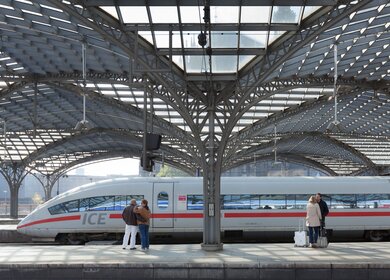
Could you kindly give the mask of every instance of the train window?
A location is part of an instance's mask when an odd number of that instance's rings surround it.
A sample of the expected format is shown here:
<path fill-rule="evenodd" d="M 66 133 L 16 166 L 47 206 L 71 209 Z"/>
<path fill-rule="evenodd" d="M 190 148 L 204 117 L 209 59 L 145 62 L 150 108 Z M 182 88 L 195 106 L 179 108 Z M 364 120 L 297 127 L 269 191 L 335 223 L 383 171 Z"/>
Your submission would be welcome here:
<path fill-rule="evenodd" d="M 127 197 L 126 195 L 127 201 L 127 205 L 131 205 L 130 204 L 131 199 L 136 199 L 137 205 L 140 205 L 141 204 L 141 200 L 144 199 L 144 195 L 128 195 Z"/>
<path fill-rule="evenodd" d="M 115 196 L 115 202 L 113 208 L 105 209 L 109 211 L 113 210 L 118 211 L 123 210 L 126 206 L 130 205 L 130 203 L 132 199 L 136 199 L 138 205 L 141 204 L 141 200 L 145 197 L 142 195 L 118 195 L 120 196 Z"/>
<path fill-rule="evenodd" d="M 127 199 L 125 195 L 123 196 L 115 196 L 115 204 L 114 209 L 117 210 L 123 210 L 127 205 Z"/>
<path fill-rule="evenodd" d="M 286 209 L 294 209 L 296 208 L 295 205 L 296 200 L 295 195 L 286 195 Z"/>
<path fill-rule="evenodd" d="M 387 194 L 367 194 L 366 197 L 366 207 L 369 208 L 390 208 L 390 196 Z"/>
<path fill-rule="evenodd" d="M 365 195 L 361 194 L 357 194 L 359 195 L 356 195 L 356 198 L 357 208 L 367 208 L 366 203 Z"/>
<path fill-rule="evenodd" d="M 250 195 L 250 208 L 253 209 L 259 209 L 260 207 L 260 195 Z"/>
<path fill-rule="evenodd" d="M 295 208 L 298 209 L 306 209 L 306 208 L 310 195 L 306 195 L 298 194 L 300 195 L 296 195 L 296 199 Z"/>
<path fill-rule="evenodd" d="M 89 211 L 110 211 L 114 210 L 114 205 L 115 197 L 113 196 L 101 196 L 99 197 L 94 197 L 90 198 Z"/>
<path fill-rule="evenodd" d="M 48 212 L 49 211 L 51 215 L 54 215 L 66 213 L 66 209 L 64 208 L 62 203 L 60 204 L 58 204 L 54 206 L 48 208 Z"/>
<path fill-rule="evenodd" d="M 157 205 L 159 209 L 164 209 L 168 208 L 168 204 L 169 202 L 168 200 L 169 196 L 168 198 L 168 193 L 166 192 L 160 192 L 157 197 Z"/>
<path fill-rule="evenodd" d="M 203 195 L 187 195 L 187 210 L 203 210 Z"/>
<path fill-rule="evenodd" d="M 331 196 L 328 194 L 322 194 L 322 200 L 323 200 L 327 203 L 328 207 L 331 203 Z"/>
<path fill-rule="evenodd" d="M 222 209 L 251 209 L 250 199 L 250 195 L 224 195 L 223 198 L 223 205 Z"/>
<path fill-rule="evenodd" d="M 69 213 L 72 212 L 79 212 L 79 200 L 75 200 L 71 201 L 63 203 L 63 207 L 67 210 L 65 211 Z"/>
<path fill-rule="evenodd" d="M 261 195 L 260 198 L 260 207 L 262 207 L 262 209 L 286 209 L 286 196 L 284 195 Z"/>
<path fill-rule="evenodd" d="M 80 212 L 84 212 L 89 210 L 89 203 L 90 199 L 88 198 L 83 198 L 85 199 L 81 199 L 80 202 L 80 206 L 79 208 Z"/>
<path fill-rule="evenodd" d="M 331 194 L 331 199 L 330 208 L 335 209 L 347 209 L 356 208 L 356 195 L 354 194 L 333 194 L 332 196 Z"/>

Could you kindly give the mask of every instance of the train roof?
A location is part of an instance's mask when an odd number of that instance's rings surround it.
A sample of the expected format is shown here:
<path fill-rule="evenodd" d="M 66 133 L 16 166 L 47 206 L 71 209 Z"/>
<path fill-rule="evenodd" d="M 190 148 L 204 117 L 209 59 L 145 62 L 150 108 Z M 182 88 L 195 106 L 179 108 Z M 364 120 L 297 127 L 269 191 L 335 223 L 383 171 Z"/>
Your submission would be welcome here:
<path fill-rule="evenodd" d="M 307 186 L 313 186 L 313 192 L 317 192 L 332 193 L 339 193 L 343 190 L 348 190 L 348 194 L 353 190 L 362 193 L 378 192 L 383 191 L 384 186 L 390 188 L 390 177 L 374 177 L 370 176 L 354 177 L 330 177 L 326 176 L 306 177 L 299 177 L 221 177 L 221 183 L 223 187 L 225 184 L 249 187 L 250 186 L 254 188 L 258 187 L 272 187 L 273 193 L 283 193 L 286 189 L 286 185 L 292 188 L 298 193 L 302 193 L 307 192 Z M 112 185 L 128 184 L 173 182 L 177 185 L 195 185 L 202 184 L 203 177 L 123 177 L 104 180 L 80 186 L 66 192 L 52 199 L 61 199 L 62 197 L 91 189 L 102 188 Z M 238 191 L 243 191 L 240 187 Z M 342 184 L 343 188 L 339 189 Z"/>

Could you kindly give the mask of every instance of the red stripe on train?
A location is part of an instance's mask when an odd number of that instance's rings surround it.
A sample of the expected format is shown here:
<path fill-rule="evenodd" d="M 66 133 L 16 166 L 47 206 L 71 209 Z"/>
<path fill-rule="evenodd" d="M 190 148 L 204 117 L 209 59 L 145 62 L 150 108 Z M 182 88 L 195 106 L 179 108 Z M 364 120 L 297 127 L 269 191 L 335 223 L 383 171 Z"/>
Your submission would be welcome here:
<path fill-rule="evenodd" d="M 305 217 L 307 213 L 301 212 L 286 212 L 280 213 L 282 212 L 274 213 L 269 212 L 265 213 L 261 213 L 245 212 L 241 212 L 236 213 L 224 213 L 224 217 L 227 218 L 253 218 L 251 217 L 258 218 L 262 218 L 281 217 Z"/>
<path fill-rule="evenodd" d="M 169 213 L 165 214 L 159 213 L 154 213 L 156 214 L 151 214 L 151 218 L 203 218 L 203 214 L 201 213 Z"/>
<path fill-rule="evenodd" d="M 111 219 L 122 219 L 122 215 L 120 214 L 110 214 L 109 217 Z"/>
<path fill-rule="evenodd" d="M 81 219 L 81 215 L 76 215 L 72 216 L 67 216 L 63 217 L 51 218 L 47 219 L 39 220 L 32 222 L 19 226 L 17 226 L 17 229 L 23 228 L 29 226 L 38 224 L 55 222 L 66 221 L 80 220 Z"/>
<path fill-rule="evenodd" d="M 265 213 L 238 212 L 234 213 L 224 213 L 224 218 L 278 218 L 301 217 L 305 217 L 306 213 L 304 212 L 286 212 L 270 213 L 272 212 Z M 390 216 L 390 211 L 386 212 L 331 212 L 327 217 L 361 217 Z M 70 216 L 45 219 L 32 222 L 18 226 L 17 229 L 23 228 L 29 226 L 46 223 L 66 221 L 72 221 L 81 219 L 81 215 L 76 215 Z M 177 214 L 169 213 L 156 213 L 151 215 L 151 218 L 203 218 L 203 213 L 175 213 Z M 110 214 L 109 217 L 111 219 L 121 219 L 123 215 L 119 214 Z"/>
<path fill-rule="evenodd" d="M 238 213 L 225 213 L 224 216 L 226 218 L 276 218 L 299 217 L 304 217 L 306 216 L 306 212 L 286 212 L 280 213 L 282 212 L 274 213 L 262 213 L 244 212 L 240 212 L 242 213 L 236 212 Z M 329 213 L 328 217 L 365 217 L 386 216 L 390 216 L 390 211 L 388 212 L 333 212 Z"/>
<path fill-rule="evenodd" d="M 390 216 L 390 212 L 333 212 L 328 214 L 328 216 L 333 217 L 354 217 L 358 216 L 359 217 L 378 216 Z"/>
<path fill-rule="evenodd" d="M 203 218 L 203 214 L 201 213 L 160 213 L 152 213 L 151 216 L 151 218 Z M 122 215 L 120 214 L 111 214 L 110 213 L 109 218 L 113 219 L 117 219 L 122 218 Z"/>

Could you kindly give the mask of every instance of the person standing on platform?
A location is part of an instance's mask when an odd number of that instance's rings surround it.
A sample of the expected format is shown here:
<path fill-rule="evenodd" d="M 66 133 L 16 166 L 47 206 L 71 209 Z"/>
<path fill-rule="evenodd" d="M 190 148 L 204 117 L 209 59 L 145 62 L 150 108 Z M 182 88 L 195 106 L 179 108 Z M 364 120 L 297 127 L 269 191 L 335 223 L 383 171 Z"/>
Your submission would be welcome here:
<path fill-rule="evenodd" d="M 307 206 L 306 225 L 308 226 L 309 230 L 309 239 L 310 247 L 314 247 L 313 248 L 317 247 L 316 243 L 317 243 L 321 221 L 322 220 L 321 211 L 315 196 L 311 196 L 309 199 Z"/>
<path fill-rule="evenodd" d="M 141 237 L 141 246 L 143 251 L 145 251 L 149 250 L 149 234 L 150 214 L 151 216 L 150 210 L 148 206 L 148 201 L 144 198 L 141 202 L 141 206 L 139 206 L 134 209 L 135 213 L 137 213 L 137 220 Z"/>
<path fill-rule="evenodd" d="M 325 226 L 325 218 L 329 213 L 329 211 L 327 203 L 323 200 L 322 201 L 322 197 L 321 193 L 317 193 L 316 196 L 316 200 L 320 208 L 321 212 L 322 219 L 321 220 L 321 233 L 324 237 L 326 235 L 324 231 L 323 233 Z"/>
<path fill-rule="evenodd" d="M 126 224 L 125 229 L 125 234 L 123 238 L 122 249 L 127 249 L 127 247 L 129 243 L 129 236 L 130 238 L 130 250 L 135 250 L 136 236 L 138 229 L 137 216 L 135 212 L 134 213 L 134 208 L 138 206 L 137 205 L 135 198 L 130 201 L 130 205 L 125 208 L 122 214 L 122 217 Z"/>

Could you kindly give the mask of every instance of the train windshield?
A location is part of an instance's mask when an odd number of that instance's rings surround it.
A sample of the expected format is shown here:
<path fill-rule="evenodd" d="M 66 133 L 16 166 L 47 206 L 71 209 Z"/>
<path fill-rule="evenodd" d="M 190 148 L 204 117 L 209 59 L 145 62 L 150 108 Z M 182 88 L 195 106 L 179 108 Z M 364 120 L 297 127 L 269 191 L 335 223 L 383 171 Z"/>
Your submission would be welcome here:
<path fill-rule="evenodd" d="M 51 215 L 55 215 L 60 214 L 76 212 L 95 211 L 122 211 L 126 206 L 130 204 L 131 199 L 136 199 L 138 205 L 144 197 L 143 195 L 118 195 L 116 196 L 99 196 L 80 199 L 73 200 L 61 203 L 48 208 Z"/>

